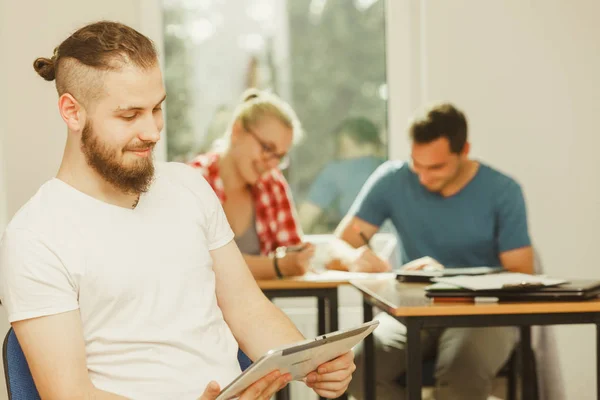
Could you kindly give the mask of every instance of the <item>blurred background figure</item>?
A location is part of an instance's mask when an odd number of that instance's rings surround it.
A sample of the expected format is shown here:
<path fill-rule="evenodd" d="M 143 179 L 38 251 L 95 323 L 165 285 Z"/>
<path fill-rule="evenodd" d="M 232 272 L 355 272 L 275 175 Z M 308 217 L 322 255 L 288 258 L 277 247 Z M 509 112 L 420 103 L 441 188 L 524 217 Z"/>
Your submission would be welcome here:
<path fill-rule="evenodd" d="M 306 272 L 314 252 L 313 246 L 302 242 L 302 233 L 288 184 L 281 171 L 287 167 L 289 149 L 301 138 L 301 126 L 293 109 L 275 94 L 250 88 L 244 93 L 242 102 L 233 113 L 233 118 L 222 138 L 215 146 L 216 151 L 202 154 L 193 159 L 190 165 L 200 170 L 220 199 L 229 222 L 235 234 L 235 240 L 255 279 L 269 279 L 302 275 Z"/>
<path fill-rule="evenodd" d="M 385 159 L 385 149 L 377 126 L 367 118 L 361 117 L 353 117 L 344 120 L 333 131 L 336 144 L 335 159 L 327 164 L 320 172 L 310 187 L 307 198 L 299 208 L 299 214 L 302 225 L 306 231 L 315 233 L 322 232 L 330 232 L 337 226 L 352 204 L 366 180 Z"/>
<path fill-rule="evenodd" d="M 223 136 L 223 132 L 227 131 L 228 127 L 231 122 L 233 114 L 233 108 L 226 104 L 221 104 L 216 109 L 207 127 L 205 135 L 201 144 L 197 149 L 196 154 L 206 153 L 213 150 L 216 142 Z"/>

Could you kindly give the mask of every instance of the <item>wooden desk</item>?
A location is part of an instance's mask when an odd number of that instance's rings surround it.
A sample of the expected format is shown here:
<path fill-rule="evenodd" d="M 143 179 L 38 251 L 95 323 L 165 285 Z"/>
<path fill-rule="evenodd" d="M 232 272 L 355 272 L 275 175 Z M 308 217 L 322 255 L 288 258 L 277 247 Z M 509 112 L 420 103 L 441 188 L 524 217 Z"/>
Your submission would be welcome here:
<path fill-rule="evenodd" d="M 386 273 L 380 274 L 352 273 L 337 271 L 327 271 L 316 274 L 314 273 L 309 273 L 304 276 L 272 280 L 262 280 L 258 281 L 258 285 L 269 299 L 289 297 L 316 297 L 318 302 L 318 333 L 319 335 L 338 330 L 339 321 L 338 312 L 338 287 L 345 285 L 349 285 L 352 279 L 360 280 L 368 278 L 385 279 L 389 279 L 393 274 Z"/>
<path fill-rule="evenodd" d="M 267 297 L 271 300 L 275 298 L 304 297 L 317 297 L 318 311 L 317 331 L 319 335 L 338 330 L 339 325 L 338 306 L 338 287 L 342 285 L 348 285 L 350 280 L 339 280 L 339 279 L 328 281 L 316 280 L 314 276 L 306 275 L 301 277 L 289 278 L 274 280 L 264 280 L 258 281 L 258 285 Z"/>
<path fill-rule="evenodd" d="M 344 279 L 338 274 L 325 272 L 322 274 L 315 274 L 311 273 L 298 277 L 270 280 L 265 280 L 257 281 L 260 288 L 269 299 L 291 297 L 316 297 L 318 305 L 318 313 L 317 330 L 319 335 L 338 330 L 339 325 L 338 302 L 338 287 L 349 284 L 349 278 Z M 276 400 L 289 400 L 289 387 L 285 390 L 279 391 L 276 396 Z M 341 399 L 347 398 L 342 396 Z"/>
<path fill-rule="evenodd" d="M 393 316 L 405 325 L 407 330 L 406 356 L 407 360 L 407 395 L 410 400 L 421 400 L 422 379 L 421 375 L 422 355 L 420 336 L 421 329 L 432 328 L 501 326 L 520 326 L 522 335 L 520 346 L 523 353 L 531 356 L 531 340 L 530 327 L 534 325 L 579 324 L 596 324 L 596 345 L 597 373 L 600 373 L 600 299 L 578 302 L 487 303 L 435 303 L 425 297 L 424 284 L 401 283 L 394 279 L 386 280 L 357 280 L 350 283 L 363 293 L 364 318 L 369 321 L 373 316 L 372 307 L 375 306 Z M 375 399 L 375 366 L 373 338 L 371 334 L 365 341 L 365 396 L 367 400 Z M 532 398 L 531 385 L 522 385 L 524 399 Z M 523 382 L 527 383 L 533 381 L 526 368 L 523 372 Z M 597 395 L 600 400 L 600 381 L 597 376 Z"/>

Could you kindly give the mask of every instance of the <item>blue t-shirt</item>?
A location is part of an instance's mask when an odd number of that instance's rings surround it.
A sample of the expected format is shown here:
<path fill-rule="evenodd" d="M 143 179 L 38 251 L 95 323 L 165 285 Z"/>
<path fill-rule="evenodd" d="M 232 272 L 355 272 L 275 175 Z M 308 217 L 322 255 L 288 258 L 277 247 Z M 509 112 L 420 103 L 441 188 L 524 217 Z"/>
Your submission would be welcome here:
<path fill-rule="evenodd" d="M 327 209 L 333 205 L 335 208 L 335 212 L 340 219 L 346 215 L 363 185 L 369 177 L 385 160 L 372 156 L 334 161 L 326 165 L 319 174 L 310 188 L 307 200 L 323 209 Z"/>
<path fill-rule="evenodd" d="M 401 258 L 403 263 L 425 256 L 433 257 L 447 267 L 488 266 L 500 266 L 499 253 L 530 245 L 525 203 L 520 186 L 515 180 L 481 163 L 475 177 L 454 196 L 445 197 L 427 190 L 407 163 L 390 160 L 378 168 L 365 184 L 351 209 L 350 214 L 378 227 L 389 217 L 400 236 Z"/>

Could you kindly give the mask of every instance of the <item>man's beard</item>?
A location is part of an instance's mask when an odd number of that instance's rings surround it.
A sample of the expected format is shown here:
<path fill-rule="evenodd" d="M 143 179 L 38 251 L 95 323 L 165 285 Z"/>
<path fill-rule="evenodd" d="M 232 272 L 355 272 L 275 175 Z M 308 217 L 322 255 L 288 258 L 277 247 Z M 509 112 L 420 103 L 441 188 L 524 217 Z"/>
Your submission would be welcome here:
<path fill-rule="evenodd" d="M 94 133 L 91 123 L 88 121 L 82 133 L 81 144 L 81 148 L 89 165 L 110 184 L 127 194 L 140 194 L 148 191 L 153 180 L 154 174 L 153 156 L 151 154 L 147 157 L 140 159 L 128 166 L 122 164 L 117 157 L 118 153 L 100 140 Z M 154 143 L 148 142 L 128 150 L 137 150 L 152 149 Z"/>

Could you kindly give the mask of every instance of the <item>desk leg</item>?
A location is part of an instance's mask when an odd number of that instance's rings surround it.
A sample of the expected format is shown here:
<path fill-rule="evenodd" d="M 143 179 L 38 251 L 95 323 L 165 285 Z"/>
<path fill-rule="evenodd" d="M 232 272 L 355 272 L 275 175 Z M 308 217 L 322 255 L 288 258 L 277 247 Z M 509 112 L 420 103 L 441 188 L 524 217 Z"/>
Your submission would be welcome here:
<path fill-rule="evenodd" d="M 523 326 L 519 328 L 521 332 L 520 336 L 520 350 L 523 370 L 522 375 L 523 379 L 522 384 L 522 398 L 536 400 L 538 399 L 536 362 L 534 358 L 535 356 L 532 349 L 531 334 L 531 326 Z"/>
<path fill-rule="evenodd" d="M 364 377 L 363 375 L 364 383 L 364 400 L 376 400 L 376 383 L 375 379 L 376 375 L 375 354 L 374 349 L 374 341 L 373 334 L 369 334 L 364 340 L 364 351 L 363 355 L 364 359 Z M 373 320 L 373 307 L 367 302 L 363 300 L 363 321 L 366 322 Z"/>
<path fill-rule="evenodd" d="M 323 297 L 319 296 L 318 298 L 317 296 L 318 308 L 318 335 L 322 335 L 326 333 L 327 333 L 326 320 L 326 299 Z"/>
<path fill-rule="evenodd" d="M 406 318 L 405 322 L 407 331 L 406 352 L 406 364 L 407 368 L 406 372 L 407 380 L 407 399 L 414 400 L 422 400 L 422 354 L 420 334 L 422 322 L 415 318 Z"/>
<path fill-rule="evenodd" d="M 328 291 L 328 294 L 326 298 L 327 324 L 326 329 L 328 329 L 324 333 L 337 331 L 339 329 L 338 304 L 338 289 L 333 289 Z M 347 396 L 348 395 L 344 394 L 337 398 L 339 400 L 347 400 Z M 327 400 L 323 397 L 320 397 L 320 400 Z"/>
<path fill-rule="evenodd" d="M 339 321 L 338 298 L 338 293 L 337 289 L 333 289 L 335 290 L 331 290 L 327 300 L 328 304 L 328 319 L 329 317 L 328 326 L 328 332 L 333 332 L 339 330 Z"/>
<path fill-rule="evenodd" d="M 290 400 L 290 390 L 289 383 L 286 387 L 275 394 L 275 400 Z"/>
<path fill-rule="evenodd" d="M 597 322 L 596 323 L 596 399 L 600 400 L 600 321 L 599 321 Z"/>

